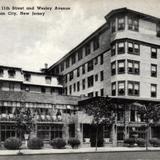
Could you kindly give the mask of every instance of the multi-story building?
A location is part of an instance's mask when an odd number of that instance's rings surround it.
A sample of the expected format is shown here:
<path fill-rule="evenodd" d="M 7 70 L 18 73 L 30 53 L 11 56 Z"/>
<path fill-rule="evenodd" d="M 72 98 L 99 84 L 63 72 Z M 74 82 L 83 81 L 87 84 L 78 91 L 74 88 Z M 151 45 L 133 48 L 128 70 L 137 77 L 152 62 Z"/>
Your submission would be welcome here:
<path fill-rule="evenodd" d="M 67 140 L 70 137 L 76 137 L 83 141 L 88 143 L 90 138 L 94 132 L 90 130 L 90 125 L 92 118 L 81 111 L 78 111 L 79 106 L 82 108 L 92 102 L 96 102 L 107 96 L 115 105 L 115 123 L 112 127 L 103 126 L 102 135 L 105 139 L 107 143 L 117 145 L 117 142 L 121 142 L 126 138 L 131 137 L 133 132 L 137 132 L 139 137 L 144 138 L 145 136 L 144 122 L 142 117 L 137 111 L 135 102 L 144 105 L 151 103 L 160 103 L 160 83 L 159 79 L 160 75 L 160 19 L 152 16 L 141 13 L 125 8 L 112 10 L 106 17 L 105 15 L 106 23 L 99 28 L 82 42 L 49 68 L 42 69 L 41 72 L 26 71 L 16 67 L 0 66 L 0 140 L 3 141 L 8 137 L 16 135 L 15 124 L 15 110 L 18 108 L 25 109 L 29 109 L 35 121 L 36 135 L 44 140 L 49 140 L 58 137 L 62 137 Z M 151 125 L 150 137 L 160 137 L 158 133 L 160 130 L 160 126 Z M 87 97 L 93 97 L 88 99 Z"/>
<path fill-rule="evenodd" d="M 7 138 L 13 136 L 19 136 L 24 139 L 23 135 L 19 135 L 16 129 L 16 111 L 18 110 L 24 112 L 25 110 L 29 110 L 33 118 L 33 121 L 35 125 L 35 134 L 42 139 L 48 141 L 54 138 L 58 137 L 62 137 L 66 139 L 66 140 L 70 137 L 75 136 L 76 130 L 78 126 L 78 118 L 77 111 L 78 101 L 82 98 L 75 96 L 62 96 L 62 86 L 58 83 L 57 77 L 44 73 L 45 69 L 40 72 L 26 71 L 20 68 L 4 66 L 0 66 L 0 141 L 4 141 Z"/>
<path fill-rule="evenodd" d="M 125 8 L 121 8 L 112 11 L 105 16 L 106 23 L 99 28 L 82 42 L 68 53 L 56 63 L 51 66 L 48 71 L 56 75 L 63 75 L 64 79 L 63 84 L 65 88 L 65 93 L 68 95 L 74 95 L 99 96 L 116 96 L 146 98 L 160 99 L 160 93 L 158 92 L 160 85 L 159 79 L 160 71 L 159 67 L 160 63 L 159 61 L 160 55 L 160 24 L 160 19 L 155 17 L 154 17 Z"/>
<path fill-rule="evenodd" d="M 132 105 L 135 102 L 139 102 L 143 104 L 148 104 L 149 102 L 156 103 L 160 103 L 160 59 L 160 19 L 149 15 L 125 8 L 121 8 L 110 11 L 105 17 L 106 23 L 99 28 L 57 62 L 50 67 L 49 66 L 48 72 L 54 75 L 61 75 L 63 78 L 64 94 L 71 95 L 83 95 L 91 97 L 104 96 L 108 96 L 115 100 L 118 108 L 115 134 L 113 139 L 120 141 L 130 136 L 132 132 L 136 130 L 139 134 L 140 137 L 145 138 L 145 132 L 143 127 L 144 123 L 139 114 L 137 114 L 136 107 Z M 156 137 L 159 130 L 159 128 L 153 126 L 150 136 Z"/>

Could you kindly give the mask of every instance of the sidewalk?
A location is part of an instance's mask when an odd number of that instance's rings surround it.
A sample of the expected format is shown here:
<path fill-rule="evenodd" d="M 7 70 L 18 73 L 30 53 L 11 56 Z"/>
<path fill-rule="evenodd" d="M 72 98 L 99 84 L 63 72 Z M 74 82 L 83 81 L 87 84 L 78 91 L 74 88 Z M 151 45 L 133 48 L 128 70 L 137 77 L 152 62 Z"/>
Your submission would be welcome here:
<path fill-rule="evenodd" d="M 20 152 L 24 154 L 25 155 L 33 155 L 40 154 L 38 155 L 49 154 L 68 154 L 85 153 L 93 153 L 95 152 L 95 148 L 81 148 L 77 149 L 45 149 L 37 150 L 25 149 L 21 149 L 21 151 Z M 97 149 L 98 154 L 99 153 L 102 152 L 134 152 L 141 151 L 145 151 L 147 150 L 143 147 L 130 147 L 132 148 L 126 147 L 101 147 Z M 17 155 L 19 151 L 19 150 L 0 150 L 0 156 L 9 155 Z M 148 151 L 160 151 L 160 147 L 150 147 L 149 146 Z"/>

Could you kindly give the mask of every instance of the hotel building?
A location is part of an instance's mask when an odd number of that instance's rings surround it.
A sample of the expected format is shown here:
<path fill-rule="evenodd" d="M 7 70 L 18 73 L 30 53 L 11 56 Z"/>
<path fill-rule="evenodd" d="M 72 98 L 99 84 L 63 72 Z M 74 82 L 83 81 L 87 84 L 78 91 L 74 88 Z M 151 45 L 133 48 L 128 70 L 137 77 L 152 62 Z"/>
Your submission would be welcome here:
<path fill-rule="evenodd" d="M 105 17 L 106 23 L 99 28 L 57 62 L 50 67 L 49 66 L 48 73 L 55 75 L 60 75 L 64 80 L 60 82 L 64 87 L 64 94 L 69 95 L 75 95 L 92 97 L 107 96 L 116 101 L 118 109 L 116 127 L 114 137 L 114 141 L 123 141 L 125 138 L 130 137 L 133 131 L 137 131 L 140 137 L 145 138 L 145 132 L 143 127 L 141 127 L 144 123 L 140 115 L 137 114 L 136 106 L 131 105 L 135 102 L 138 102 L 142 104 L 155 103 L 160 103 L 160 79 L 159 81 L 160 73 L 160 19 L 149 15 L 125 8 L 121 8 L 110 11 Z M 159 127 L 154 127 L 153 125 L 150 135 L 152 137 L 160 137 L 159 133 Z"/>
<path fill-rule="evenodd" d="M 107 96 L 116 106 L 115 116 L 116 115 L 114 126 L 111 127 L 103 126 L 102 135 L 105 140 L 106 145 L 120 145 L 125 138 L 131 137 L 133 132 L 137 132 L 139 137 L 145 138 L 145 131 L 144 127 L 145 123 L 138 112 L 134 103 L 139 103 L 143 105 L 147 105 L 151 103 L 155 104 L 160 102 L 160 42 L 160 19 L 155 17 L 138 12 L 125 8 L 110 11 L 105 17 L 106 22 L 94 32 L 57 62 L 48 68 L 47 67 L 38 72 L 26 71 L 16 67 L 0 66 L 0 140 L 2 141 L 11 136 L 16 136 L 15 123 L 15 112 L 16 108 L 29 108 L 35 120 L 36 128 L 36 135 L 44 140 L 48 141 L 57 137 L 62 137 L 67 140 L 70 136 L 79 138 L 82 144 L 89 144 L 89 139 L 93 133 L 90 128 L 92 119 L 83 112 L 78 110 L 83 107 L 91 102 L 96 102 Z M 155 137 L 160 138 L 160 127 L 153 124 L 150 131 L 150 138 Z"/>

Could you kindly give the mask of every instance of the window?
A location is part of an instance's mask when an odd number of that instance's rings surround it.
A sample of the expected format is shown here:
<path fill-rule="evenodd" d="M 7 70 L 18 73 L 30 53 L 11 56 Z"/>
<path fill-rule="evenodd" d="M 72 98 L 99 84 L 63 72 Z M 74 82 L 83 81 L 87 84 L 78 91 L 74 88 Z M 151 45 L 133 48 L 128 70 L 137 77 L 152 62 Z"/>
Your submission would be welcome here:
<path fill-rule="evenodd" d="M 93 92 L 89 92 L 91 93 L 88 93 L 88 97 L 93 97 Z"/>
<path fill-rule="evenodd" d="M 69 80 L 71 81 L 74 77 L 74 72 L 72 70 L 69 74 Z"/>
<path fill-rule="evenodd" d="M 139 44 L 131 42 L 128 42 L 128 53 L 130 54 L 134 54 L 139 55 L 140 53 L 140 49 L 138 48 L 140 48 L 139 45 Z"/>
<path fill-rule="evenodd" d="M 120 140 L 124 140 L 124 127 L 122 127 L 118 126 L 117 129 L 117 140 L 122 141 Z"/>
<path fill-rule="evenodd" d="M 125 52 L 125 43 L 123 42 L 119 42 L 118 45 L 118 54 L 124 54 Z"/>
<path fill-rule="evenodd" d="M 118 95 L 125 95 L 125 81 L 119 81 L 118 84 Z"/>
<path fill-rule="evenodd" d="M 67 75 L 68 74 L 64 75 L 64 83 L 67 83 Z"/>
<path fill-rule="evenodd" d="M 136 118 L 135 120 L 136 112 L 136 111 L 132 109 L 130 112 L 130 120 L 131 122 L 135 122 Z"/>
<path fill-rule="evenodd" d="M 14 78 L 15 77 L 15 73 L 16 73 L 14 69 L 9 69 L 8 72 L 9 78 Z"/>
<path fill-rule="evenodd" d="M 46 92 L 46 88 L 45 87 L 41 87 L 41 92 L 44 93 Z"/>
<path fill-rule="evenodd" d="M 111 56 L 114 56 L 116 53 L 116 44 L 112 44 L 111 49 Z"/>
<path fill-rule="evenodd" d="M 91 87 L 93 87 L 94 83 L 94 79 L 93 75 L 89 77 L 88 78 L 88 88 Z"/>
<path fill-rule="evenodd" d="M 96 97 L 98 97 L 98 91 L 96 91 L 95 94 Z"/>
<path fill-rule="evenodd" d="M 104 79 L 104 72 L 102 70 L 100 73 L 100 80 L 103 81 Z"/>
<path fill-rule="evenodd" d="M 70 59 L 68 57 L 66 60 L 66 67 L 67 69 L 70 65 Z"/>
<path fill-rule="evenodd" d="M 118 60 L 118 74 L 124 74 L 125 72 L 125 60 Z"/>
<path fill-rule="evenodd" d="M 51 77 L 50 76 L 46 76 L 45 78 L 46 84 L 51 84 Z"/>
<path fill-rule="evenodd" d="M 157 24 L 156 27 L 157 33 L 157 37 L 160 37 L 160 24 Z"/>
<path fill-rule="evenodd" d="M 90 49 L 90 43 L 86 45 L 85 48 L 85 54 L 86 56 L 90 54 L 91 50 Z"/>
<path fill-rule="evenodd" d="M 95 57 L 94 60 L 94 64 L 97 65 L 98 63 L 98 57 Z"/>
<path fill-rule="evenodd" d="M 104 91 L 103 87 L 100 91 L 102 97 L 103 95 L 104 97 Z"/>
<path fill-rule="evenodd" d="M 131 74 L 137 74 L 137 76 L 140 72 L 140 62 L 132 60 L 128 60 L 128 73 Z"/>
<path fill-rule="evenodd" d="M 98 81 L 98 74 L 96 74 L 95 77 L 95 81 Z"/>
<path fill-rule="evenodd" d="M 117 112 L 117 121 L 119 121 L 123 122 L 124 120 L 124 110 L 122 109 L 118 109 Z"/>
<path fill-rule="evenodd" d="M 85 79 L 83 79 L 82 82 L 82 88 L 84 91 L 85 87 Z"/>
<path fill-rule="evenodd" d="M 10 82 L 9 83 L 9 91 L 14 91 L 14 87 L 15 87 L 14 83 Z"/>
<path fill-rule="evenodd" d="M 77 92 L 81 91 L 80 90 L 80 82 L 78 80 L 77 85 Z"/>
<path fill-rule="evenodd" d="M 155 64 L 151 64 L 151 77 L 157 77 L 157 65 Z"/>
<path fill-rule="evenodd" d="M 124 17 L 120 17 L 119 19 L 118 17 L 118 30 L 124 30 L 125 28 L 125 21 Z"/>
<path fill-rule="evenodd" d="M 69 88 L 69 93 L 71 96 L 72 92 L 72 85 L 70 85 Z"/>
<path fill-rule="evenodd" d="M 85 65 L 86 64 L 82 65 L 82 74 L 85 74 Z"/>
<path fill-rule="evenodd" d="M 156 97 L 157 95 L 157 85 L 155 84 L 151 84 L 151 97 Z"/>
<path fill-rule="evenodd" d="M 111 23 L 111 31 L 113 34 L 116 30 L 116 20 L 114 19 Z"/>
<path fill-rule="evenodd" d="M 88 62 L 88 72 L 94 69 L 93 60 L 92 60 Z"/>
<path fill-rule="evenodd" d="M 77 68 L 77 77 L 81 76 L 80 75 L 80 68 Z"/>
<path fill-rule="evenodd" d="M 104 138 L 108 138 L 108 140 L 111 136 L 111 128 L 106 125 L 103 125 L 103 136 Z"/>
<path fill-rule="evenodd" d="M 112 92 L 112 96 L 116 96 L 116 82 L 113 82 L 112 85 L 112 89 L 111 87 Z"/>
<path fill-rule="evenodd" d="M 100 56 L 100 64 L 102 65 L 103 64 L 103 60 L 104 58 L 103 54 L 101 55 Z"/>
<path fill-rule="evenodd" d="M 0 68 L 0 77 L 3 77 L 4 72 L 2 68 Z"/>
<path fill-rule="evenodd" d="M 76 91 L 76 84 L 75 82 L 73 86 L 74 92 Z"/>
<path fill-rule="evenodd" d="M 116 61 L 115 61 L 111 63 L 111 75 L 115 75 L 116 73 Z"/>
<path fill-rule="evenodd" d="M 151 48 L 151 58 L 157 59 L 157 49 L 155 48 Z"/>
<path fill-rule="evenodd" d="M 99 48 L 99 37 L 98 36 L 94 38 L 96 39 L 93 40 L 93 50 L 95 50 Z"/>
<path fill-rule="evenodd" d="M 128 17 L 128 29 L 134 31 L 138 31 L 139 29 L 139 23 L 138 19 L 132 17 Z"/>
<path fill-rule="evenodd" d="M 60 66 L 61 68 L 61 73 L 64 69 L 64 62 L 62 62 Z"/>
<path fill-rule="evenodd" d="M 76 60 L 76 55 L 74 53 L 71 58 L 72 65 L 73 64 L 75 64 Z"/>
<path fill-rule="evenodd" d="M 83 53 L 81 48 L 78 52 L 78 60 L 81 60 L 83 57 Z"/>
<path fill-rule="evenodd" d="M 26 86 L 25 89 L 25 91 L 29 92 L 30 90 L 30 86 Z"/>
<path fill-rule="evenodd" d="M 128 95 L 131 96 L 139 96 L 140 91 L 139 82 L 132 81 L 128 81 Z"/>

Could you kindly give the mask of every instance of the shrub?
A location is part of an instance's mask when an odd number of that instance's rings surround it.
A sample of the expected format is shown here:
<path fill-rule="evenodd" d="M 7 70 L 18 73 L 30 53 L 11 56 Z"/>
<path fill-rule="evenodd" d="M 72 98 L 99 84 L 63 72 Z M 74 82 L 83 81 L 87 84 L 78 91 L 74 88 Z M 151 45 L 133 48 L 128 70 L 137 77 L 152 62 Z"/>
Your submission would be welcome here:
<path fill-rule="evenodd" d="M 19 149 L 22 144 L 21 140 L 15 137 L 11 137 L 7 139 L 6 139 L 4 143 L 4 146 L 6 149 L 13 150 Z"/>
<path fill-rule="evenodd" d="M 124 144 L 128 146 L 134 146 L 135 142 L 136 144 L 135 138 L 129 138 L 124 140 Z"/>
<path fill-rule="evenodd" d="M 44 145 L 42 140 L 36 137 L 33 138 L 29 140 L 27 145 L 29 149 L 41 149 L 43 146 Z"/>
<path fill-rule="evenodd" d="M 136 145 L 140 147 L 144 147 L 145 145 L 145 140 L 141 138 L 136 138 L 138 139 L 133 138 L 129 138 L 124 140 L 124 144 L 130 147 L 135 146 Z"/>
<path fill-rule="evenodd" d="M 159 147 L 160 145 L 160 139 L 156 138 L 153 138 L 149 140 L 150 144 L 154 147 Z"/>
<path fill-rule="evenodd" d="M 71 138 L 68 140 L 68 144 L 71 145 L 72 148 L 78 148 L 78 147 L 80 144 L 80 140 L 76 138 Z"/>
<path fill-rule="evenodd" d="M 140 147 L 145 147 L 145 140 L 142 138 L 138 138 L 136 141 L 137 145 Z"/>
<path fill-rule="evenodd" d="M 56 138 L 50 141 L 50 145 L 54 148 L 61 149 L 65 147 L 66 143 L 64 139 L 60 138 Z"/>

